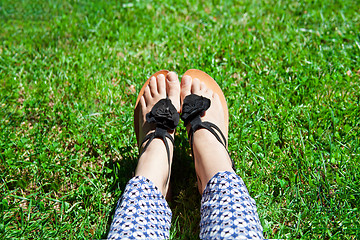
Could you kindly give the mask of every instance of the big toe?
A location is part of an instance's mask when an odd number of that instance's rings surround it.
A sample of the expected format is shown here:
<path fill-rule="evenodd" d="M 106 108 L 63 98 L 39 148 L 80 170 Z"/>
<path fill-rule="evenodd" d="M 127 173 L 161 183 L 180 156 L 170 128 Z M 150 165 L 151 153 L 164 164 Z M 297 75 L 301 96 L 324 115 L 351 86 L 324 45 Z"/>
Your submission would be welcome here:
<path fill-rule="evenodd" d="M 181 83 L 181 102 L 183 102 L 185 97 L 191 94 L 191 92 L 192 78 L 190 76 L 186 75 L 185 74 L 182 78 Z"/>
<path fill-rule="evenodd" d="M 167 81 L 167 93 L 168 97 L 171 101 L 177 110 L 178 111 L 180 111 L 180 85 L 179 80 L 177 74 L 173 72 L 169 72 L 166 77 Z"/>

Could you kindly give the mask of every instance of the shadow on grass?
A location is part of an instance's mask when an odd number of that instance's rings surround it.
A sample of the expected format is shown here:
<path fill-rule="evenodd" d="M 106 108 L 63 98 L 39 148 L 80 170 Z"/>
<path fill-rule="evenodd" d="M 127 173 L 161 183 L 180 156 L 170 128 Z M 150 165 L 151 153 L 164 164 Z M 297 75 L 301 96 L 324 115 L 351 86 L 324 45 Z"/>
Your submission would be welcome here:
<path fill-rule="evenodd" d="M 110 179 L 114 179 L 113 183 L 107 191 L 111 193 L 112 197 L 116 199 L 116 201 L 112 208 L 112 209 L 107 220 L 107 228 L 105 233 L 101 237 L 102 239 L 106 239 L 109 231 L 110 227 L 116 208 L 118 200 L 125 189 L 127 182 L 133 177 L 135 169 L 137 164 L 137 160 L 138 154 L 133 151 L 137 151 L 131 146 L 122 147 L 118 150 L 121 154 L 121 159 L 116 161 L 110 160 L 105 163 L 105 167 L 112 169 L 112 172 L 106 174 L 106 178 Z"/>
<path fill-rule="evenodd" d="M 172 168 L 170 191 L 171 196 L 169 202 L 168 202 L 173 213 L 171 232 L 170 230 L 171 239 L 198 239 L 199 231 L 200 212 L 199 214 L 201 197 L 197 189 L 196 178 L 193 161 L 190 155 L 190 148 L 186 136 L 186 132 L 184 129 L 180 134 L 176 134 L 174 154 Z M 110 192 L 114 198 L 119 198 L 127 183 L 133 176 L 136 167 L 138 154 L 134 153 L 134 148 L 130 146 L 128 147 L 123 147 L 119 150 L 121 153 L 122 159 L 117 161 L 108 161 L 104 166 L 113 170 L 112 172 L 107 174 L 107 178 L 113 178 L 114 180 L 113 184 L 109 187 L 108 192 Z M 116 209 L 117 201 L 116 201 L 107 220 L 107 232 L 100 237 L 106 238 Z"/>
<path fill-rule="evenodd" d="M 191 152 L 187 138 L 186 129 L 181 129 L 180 134 L 176 135 L 175 142 L 174 156 L 172 168 L 171 185 L 171 200 L 169 204 L 173 212 L 171 234 L 171 239 L 199 239 L 200 206 L 201 196 L 198 191 L 196 180 L 196 176 L 194 167 L 194 163 L 191 156 Z"/>

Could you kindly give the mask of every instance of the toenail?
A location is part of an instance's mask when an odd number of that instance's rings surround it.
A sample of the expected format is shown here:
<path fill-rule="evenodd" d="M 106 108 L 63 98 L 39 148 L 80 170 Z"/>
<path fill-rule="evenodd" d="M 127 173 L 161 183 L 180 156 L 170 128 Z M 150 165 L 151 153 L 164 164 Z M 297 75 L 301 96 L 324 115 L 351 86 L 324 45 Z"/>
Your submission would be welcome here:
<path fill-rule="evenodd" d="M 172 81 L 176 78 L 170 78 L 170 75 L 176 74 L 175 75 L 177 74 L 173 72 L 171 72 L 167 75 L 166 79 L 169 81 Z"/>

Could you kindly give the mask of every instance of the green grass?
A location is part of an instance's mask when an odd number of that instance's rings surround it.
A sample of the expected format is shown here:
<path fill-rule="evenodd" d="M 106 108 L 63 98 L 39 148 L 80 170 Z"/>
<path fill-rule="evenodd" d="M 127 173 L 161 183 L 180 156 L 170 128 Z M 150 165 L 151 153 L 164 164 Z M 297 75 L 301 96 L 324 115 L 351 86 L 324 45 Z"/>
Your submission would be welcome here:
<path fill-rule="evenodd" d="M 226 95 L 230 114 L 229 149 L 237 167 L 237 172 L 244 180 L 256 203 L 266 238 L 339 239 L 359 239 L 360 235 L 360 26 L 359 1 L 259 1 L 150 1 L 58 1 L 2 0 L 0 6 L 0 238 L 105 238 L 116 203 L 126 183 L 131 177 L 138 157 L 132 115 L 137 93 L 148 76 L 161 69 L 174 70 L 181 76 L 187 69 L 196 68 L 205 71 L 216 79 Z M 173 223 L 171 233 L 174 239 L 196 239 L 198 235 L 200 197 L 196 189 L 195 175 L 183 126 L 181 126 L 176 142 L 172 181 L 172 196 Z"/>

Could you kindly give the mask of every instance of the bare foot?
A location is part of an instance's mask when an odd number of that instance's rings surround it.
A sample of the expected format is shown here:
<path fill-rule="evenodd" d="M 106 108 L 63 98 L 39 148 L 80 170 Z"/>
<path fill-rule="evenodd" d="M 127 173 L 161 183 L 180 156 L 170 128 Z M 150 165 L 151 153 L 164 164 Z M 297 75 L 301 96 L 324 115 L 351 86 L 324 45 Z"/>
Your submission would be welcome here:
<path fill-rule="evenodd" d="M 202 193 L 208 182 L 218 171 L 229 171 L 233 172 L 232 166 L 232 162 L 225 148 L 215 137 L 212 133 L 205 129 L 198 129 L 193 136 L 193 148 L 195 163 L 195 169 L 197 174 L 199 191 Z M 192 79 L 190 76 L 184 75 L 181 82 L 181 103 L 187 95 L 194 94 L 205 97 L 211 100 L 211 107 L 205 112 L 204 116 L 201 116 L 201 120 L 210 122 L 216 125 L 220 128 L 226 139 L 228 138 L 227 125 L 228 124 L 225 120 L 223 109 L 219 96 L 215 93 L 197 78 Z M 189 131 L 190 126 L 187 126 L 187 131 Z"/>
<path fill-rule="evenodd" d="M 173 72 L 169 72 L 166 77 L 162 74 L 159 75 L 150 79 L 149 84 L 145 89 L 144 93 L 139 102 L 140 106 L 139 123 L 140 129 L 138 137 L 138 142 L 140 145 L 146 135 L 155 130 L 155 125 L 146 122 L 146 114 L 151 111 L 152 107 L 160 100 L 168 97 L 179 113 L 180 109 L 180 84 L 177 75 Z M 168 189 L 168 178 L 170 174 L 169 172 L 171 168 L 168 162 L 168 157 L 165 145 L 161 139 L 155 138 L 149 145 L 145 152 L 141 155 L 135 172 L 135 176 L 143 176 L 149 179 L 157 186 L 165 197 Z M 173 153 L 173 145 L 171 141 L 167 139 L 170 149 L 170 158 L 172 161 Z M 174 131 L 169 134 L 174 138 Z M 145 146 L 145 143 L 141 146 L 138 148 Z M 143 152 L 141 148 L 139 152 Z"/>

